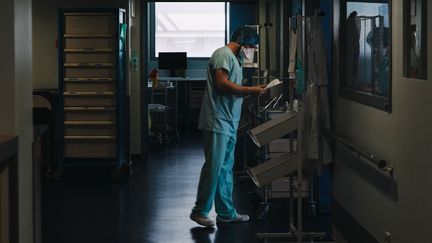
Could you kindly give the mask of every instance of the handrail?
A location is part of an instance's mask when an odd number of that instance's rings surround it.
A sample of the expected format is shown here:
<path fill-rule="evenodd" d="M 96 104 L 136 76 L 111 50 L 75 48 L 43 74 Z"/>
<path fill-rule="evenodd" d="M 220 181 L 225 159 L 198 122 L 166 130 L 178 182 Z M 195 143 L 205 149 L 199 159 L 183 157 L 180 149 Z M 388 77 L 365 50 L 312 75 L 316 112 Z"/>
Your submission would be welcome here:
<path fill-rule="evenodd" d="M 322 130 L 324 134 L 325 135 L 329 137 L 333 140 L 341 144 L 350 150 L 355 152 L 363 157 L 367 159 L 377 166 L 381 171 L 387 172 L 393 177 L 394 168 L 393 164 L 388 163 L 387 161 L 380 157 L 368 151 L 360 146 L 354 144 L 337 134 L 326 129 L 322 129 Z"/>

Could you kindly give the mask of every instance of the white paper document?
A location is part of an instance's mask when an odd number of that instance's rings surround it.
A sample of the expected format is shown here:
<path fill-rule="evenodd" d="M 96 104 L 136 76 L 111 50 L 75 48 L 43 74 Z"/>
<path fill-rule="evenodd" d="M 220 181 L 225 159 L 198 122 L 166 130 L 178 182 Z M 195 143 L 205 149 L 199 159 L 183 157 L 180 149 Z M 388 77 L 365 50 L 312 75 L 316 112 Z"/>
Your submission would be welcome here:
<path fill-rule="evenodd" d="M 268 82 L 267 86 L 264 88 L 267 89 L 271 88 L 282 83 L 280 80 L 276 79 L 272 80 L 269 84 Z"/>

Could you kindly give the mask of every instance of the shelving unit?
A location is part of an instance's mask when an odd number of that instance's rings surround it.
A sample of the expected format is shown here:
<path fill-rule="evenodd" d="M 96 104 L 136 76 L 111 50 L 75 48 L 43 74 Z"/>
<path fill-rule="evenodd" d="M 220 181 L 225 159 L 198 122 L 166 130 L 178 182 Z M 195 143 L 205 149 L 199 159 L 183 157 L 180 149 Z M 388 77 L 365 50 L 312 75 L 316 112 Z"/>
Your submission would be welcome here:
<path fill-rule="evenodd" d="M 62 143 L 59 167 L 77 165 L 91 166 L 102 164 L 116 168 L 115 172 L 125 166 L 129 166 L 129 154 L 127 145 L 129 131 L 127 126 L 128 110 L 125 81 L 126 30 L 126 14 L 124 9 L 64 9 L 59 11 L 59 87 L 61 94 L 62 113 L 60 117 L 61 130 L 60 134 Z"/>
<path fill-rule="evenodd" d="M 149 110 L 151 115 L 152 123 L 151 131 L 150 132 L 152 141 L 162 143 L 171 142 L 170 135 L 174 134 L 176 139 L 179 139 L 178 128 L 178 91 L 177 86 L 175 81 L 175 85 L 168 85 L 168 83 L 158 87 L 152 87 L 150 82 L 149 84 L 150 92 L 150 99 Z"/>

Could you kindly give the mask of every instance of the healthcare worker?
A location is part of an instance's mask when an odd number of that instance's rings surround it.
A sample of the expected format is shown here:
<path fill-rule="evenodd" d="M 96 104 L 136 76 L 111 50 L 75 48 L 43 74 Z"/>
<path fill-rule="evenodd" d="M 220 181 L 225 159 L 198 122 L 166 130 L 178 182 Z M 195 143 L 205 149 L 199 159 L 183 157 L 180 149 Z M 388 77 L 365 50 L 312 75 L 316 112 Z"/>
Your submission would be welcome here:
<path fill-rule="evenodd" d="M 240 214 L 234 209 L 232 196 L 233 186 L 233 175 L 232 170 L 234 162 L 234 152 L 236 141 L 236 135 L 241 113 L 243 96 L 250 95 L 258 96 L 265 93 L 265 89 L 261 86 L 246 87 L 242 85 L 243 76 L 242 65 L 244 58 L 253 59 L 255 46 L 259 43 L 259 37 L 255 29 L 247 27 L 239 27 L 232 35 L 230 41 L 227 45 L 216 50 L 210 58 L 207 69 L 207 83 L 200 112 L 198 128 L 203 132 L 205 159 L 201 172 L 196 202 L 191 214 L 190 219 L 203 226 L 214 226 L 215 222 L 208 217 L 214 201 L 217 215 L 216 221 L 224 223 L 229 222 L 245 222 L 249 220 L 249 216 Z"/>

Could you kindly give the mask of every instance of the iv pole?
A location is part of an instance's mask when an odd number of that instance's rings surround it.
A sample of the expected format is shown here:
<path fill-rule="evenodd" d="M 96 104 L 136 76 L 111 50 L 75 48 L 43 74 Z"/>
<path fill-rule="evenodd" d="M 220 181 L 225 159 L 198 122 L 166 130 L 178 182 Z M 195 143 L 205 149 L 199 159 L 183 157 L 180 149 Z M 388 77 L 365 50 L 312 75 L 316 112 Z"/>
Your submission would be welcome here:
<path fill-rule="evenodd" d="M 255 28 L 259 36 L 261 37 L 262 29 L 265 29 L 266 42 L 265 43 L 266 67 L 267 66 L 265 71 L 264 72 L 266 77 L 261 77 L 261 70 L 260 51 L 258 48 L 257 55 L 257 85 L 263 84 L 267 84 L 268 78 L 268 74 L 267 76 L 268 70 L 270 49 L 269 44 L 269 28 L 273 26 L 273 24 L 271 23 L 263 23 L 265 24 L 251 25 L 246 25 L 246 27 L 248 27 Z M 269 211 L 268 196 L 268 188 L 266 185 L 264 188 L 264 197 L 263 202 L 260 202 L 260 206 L 261 210 L 258 214 L 258 218 L 263 218 L 266 213 L 267 215 L 268 209 Z M 261 101 L 260 97 L 257 97 L 257 101 L 256 112 L 259 113 L 261 105 Z M 261 83 L 262 78 L 264 81 L 264 83 Z M 264 153 L 267 154 L 267 152 Z"/>

